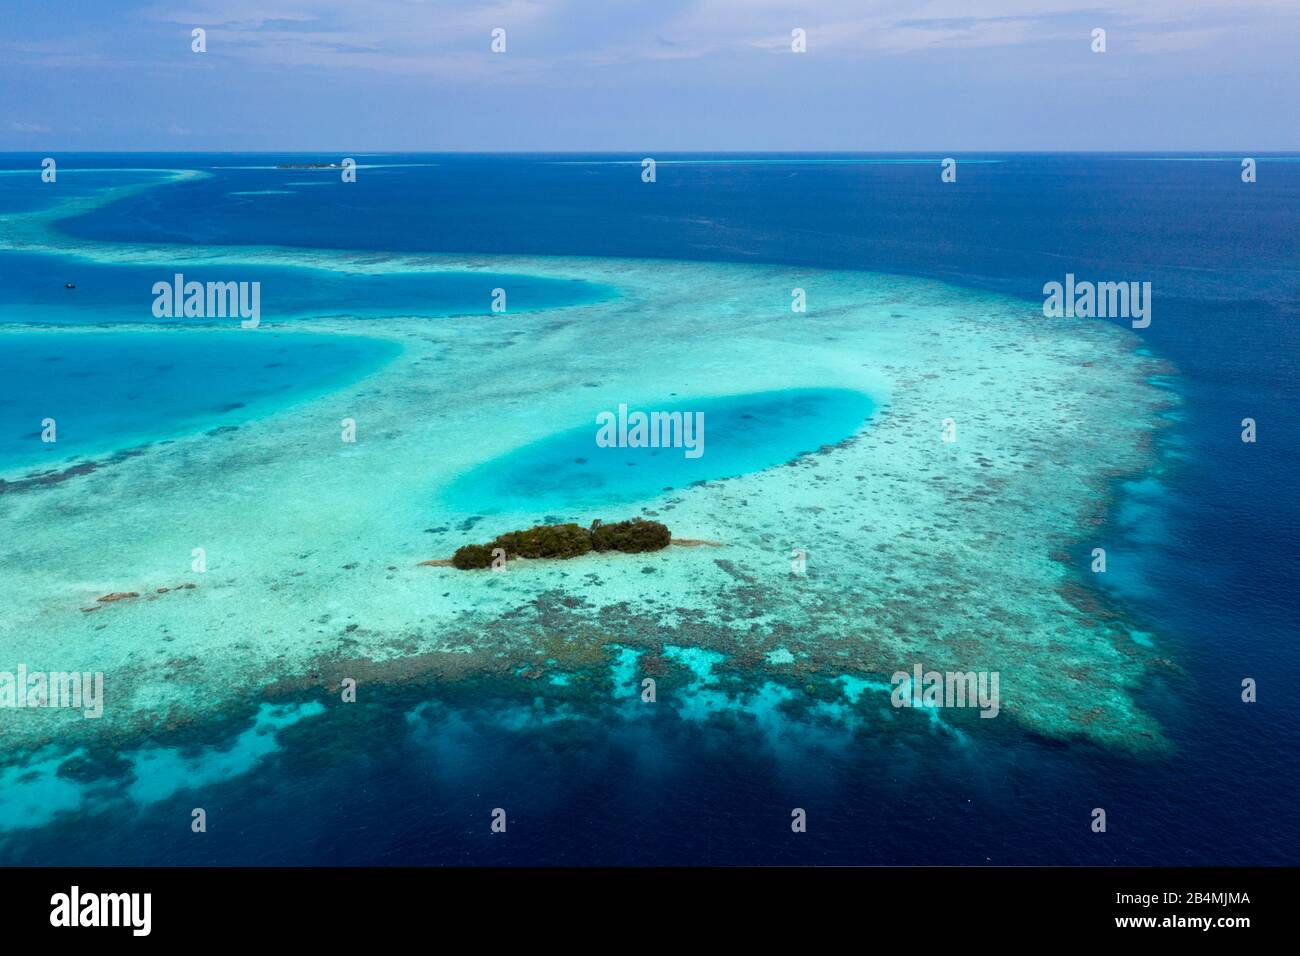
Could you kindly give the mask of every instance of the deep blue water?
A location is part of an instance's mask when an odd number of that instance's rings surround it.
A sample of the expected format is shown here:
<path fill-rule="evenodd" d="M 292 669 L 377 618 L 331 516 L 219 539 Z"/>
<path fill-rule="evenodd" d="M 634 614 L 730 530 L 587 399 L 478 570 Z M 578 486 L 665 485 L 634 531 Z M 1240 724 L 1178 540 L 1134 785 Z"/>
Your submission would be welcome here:
<path fill-rule="evenodd" d="M 829 752 L 811 741 L 783 759 L 772 755 L 740 725 L 697 727 L 663 719 L 605 730 L 505 731 L 463 697 L 446 702 L 458 718 L 414 736 L 403 710 L 448 690 L 330 710 L 324 727 L 289 729 L 281 755 L 230 784 L 203 788 L 222 821 L 200 841 L 188 834 L 188 794 L 149 811 L 56 826 L 1 845 L 16 862 L 706 862 L 1251 864 L 1298 862 L 1300 826 L 1293 804 L 1300 785 L 1293 683 L 1299 673 L 1296 540 L 1300 532 L 1300 374 L 1300 163 L 1260 155 L 1258 184 L 1241 183 L 1237 156 L 1190 162 L 1131 156 L 1026 155 L 960 165 L 957 185 L 941 185 L 937 163 L 873 165 L 786 163 L 660 165 L 656 185 L 640 183 L 638 157 L 370 157 L 369 161 L 437 163 L 405 172 L 361 169 L 357 183 L 340 187 L 326 172 L 219 170 L 217 178 L 150 192 L 64 225 L 71 235 L 109 240 L 279 244 L 373 249 L 637 256 L 782 262 L 928 276 L 1041 302 L 1042 284 L 1064 276 L 1151 280 L 1156 300 L 1146 343 L 1178 367 L 1179 419 L 1162 444 L 1167 468 L 1151 510 L 1116 530 L 1113 551 L 1125 558 L 1114 577 L 1128 607 L 1180 667 L 1142 699 L 1178 747 L 1170 759 L 1135 760 L 1084 745 L 1035 740 L 1004 726 L 989 731 L 964 755 L 924 732 Z M 87 166 L 270 166 L 284 157 L 186 155 L 175 157 L 79 157 Z M 509 838 L 488 834 L 487 810 L 510 807 Z M 1106 806 L 1110 831 L 1103 837 L 1088 832 L 1088 812 Z M 809 834 L 789 833 L 790 806 L 809 809 Z M 1240 680 L 1259 681 L 1259 703 L 1240 703 Z M 1245 416 L 1260 423 L 1256 445 L 1239 441 Z M 251 203 L 232 192 L 289 189 Z M 347 189 L 345 202 L 317 198 L 329 189 Z M 26 167 L 34 158 L 9 156 L 2 164 Z"/>

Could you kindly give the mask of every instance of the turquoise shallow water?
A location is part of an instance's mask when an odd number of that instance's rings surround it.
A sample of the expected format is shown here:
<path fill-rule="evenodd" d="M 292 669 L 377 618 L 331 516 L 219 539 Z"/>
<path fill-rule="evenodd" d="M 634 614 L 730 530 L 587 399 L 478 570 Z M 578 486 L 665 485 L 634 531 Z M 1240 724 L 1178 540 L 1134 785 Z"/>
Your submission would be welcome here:
<path fill-rule="evenodd" d="M 228 332 L 66 332 L 14 333 L 0 334 L 0 380 L 7 384 L 0 398 L 0 469 L 59 463 L 73 457 L 102 453 L 151 440 L 239 422 L 339 386 L 370 371 L 400 352 L 400 347 L 390 341 L 353 336 L 333 336 L 236 330 Z M 54 419 L 56 442 L 42 442 L 43 420 Z"/>
<path fill-rule="evenodd" d="M 859 430 L 876 407 L 868 395 L 854 390 L 803 388 L 694 400 L 628 405 L 628 414 L 638 411 L 703 415 L 703 440 L 698 457 L 689 457 L 685 447 L 602 447 L 597 444 L 597 415 L 605 411 L 617 416 L 618 408 L 593 408 L 591 424 L 570 429 L 525 446 L 482 465 L 453 482 L 446 492 L 446 503 L 457 510 L 487 514 L 533 507 L 585 508 L 595 504 L 641 500 L 697 482 L 738 476 L 777 465 L 850 437 Z"/>
<path fill-rule="evenodd" d="M 18 170 L 0 170 L 0 214 L 35 212 L 72 199 L 97 195 L 106 189 L 141 184 L 161 183 L 175 174 L 167 170 L 134 169 L 120 170 L 78 170 L 58 169 L 54 183 L 42 182 L 39 160 L 33 159 L 29 168 Z"/>

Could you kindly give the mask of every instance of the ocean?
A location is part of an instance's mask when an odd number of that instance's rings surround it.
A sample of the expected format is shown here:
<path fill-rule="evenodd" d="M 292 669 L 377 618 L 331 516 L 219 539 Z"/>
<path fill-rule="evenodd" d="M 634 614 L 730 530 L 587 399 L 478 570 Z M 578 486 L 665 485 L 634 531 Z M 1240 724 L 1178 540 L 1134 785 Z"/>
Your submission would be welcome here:
<path fill-rule="evenodd" d="M 0 631 L 1 667 L 104 669 L 108 726 L 0 710 L 0 861 L 9 864 L 1124 864 L 1296 864 L 1300 770 L 1288 682 L 1299 672 L 1296 536 L 1300 534 L 1300 158 L 1258 155 L 1258 183 L 1243 183 L 1238 155 L 958 154 L 956 183 L 943 183 L 937 155 L 660 154 L 652 184 L 633 155 L 358 155 L 355 184 L 330 169 L 280 168 L 342 157 L 181 153 L 59 155 L 57 183 L 41 182 L 39 155 L 0 154 L 0 591 L 12 612 Z M 415 566 L 515 526 L 639 513 L 666 521 L 677 537 L 720 541 L 644 560 L 591 557 L 497 574 Z M 1007 705 L 1000 717 L 900 713 L 888 706 L 886 662 L 964 660 L 1001 671 Z M 585 460 L 591 415 L 620 405 L 706 411 L 705 455 Z M 262 283 L 263 328 L 245 333 L 234 320 L 153 318 L 150 287 L 173 276 Z M 1069 276 L 1097 282 L 1151 282 L 1151 326 L 1135 330 L 1126 319 L 1044 320 L 1043 285 Z M 129 589 L 143 596 L 90 610 L 96 594 Z M 948 413 L 961 429 L 953 451 L 937 439 Z M 337 675 L 357 677 L 357 702 L 341 703 Z M 659 702 L 638 699 L 645 675 L 658 676 Z M 807 289 L 807 318 L 789 307 L 794 286 Z M 791 575 L 792 550 L 806 549 L 809 572 Z M 361 438 L 350 448 L 336 434 L 349 417 Z M 1088 570 L 1098 541 L 1106 547 L 1106 573 Z M 41 442 L 45 416 L 59 422 L 59 442 Z"/>

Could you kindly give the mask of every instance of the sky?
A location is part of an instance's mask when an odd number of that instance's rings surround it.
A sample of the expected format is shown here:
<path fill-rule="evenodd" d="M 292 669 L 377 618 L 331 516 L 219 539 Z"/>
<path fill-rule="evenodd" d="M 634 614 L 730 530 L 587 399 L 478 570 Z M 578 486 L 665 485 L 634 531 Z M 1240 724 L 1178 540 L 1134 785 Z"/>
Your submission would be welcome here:
<path fill-rule="evenodd" d="M 800 3 L 757 0 L 237 0 L 0 0 L 0 151 L 149 150 L 443 151 L 928 150 L 944 151 L 1214 150 L 1246 153 L 1300 149 L 1300 0 L 816 0 Z M 206 52 L 192 51 L 193 29 L 206 30 Z M 806 34 L 806 53 L 790 49 L 796 28 Z M 491 51 L 495 29 L 505 30 L 505 52 Z M 1106 52 L 1093 52 L 1096 28 L 1105 29 Z"/>

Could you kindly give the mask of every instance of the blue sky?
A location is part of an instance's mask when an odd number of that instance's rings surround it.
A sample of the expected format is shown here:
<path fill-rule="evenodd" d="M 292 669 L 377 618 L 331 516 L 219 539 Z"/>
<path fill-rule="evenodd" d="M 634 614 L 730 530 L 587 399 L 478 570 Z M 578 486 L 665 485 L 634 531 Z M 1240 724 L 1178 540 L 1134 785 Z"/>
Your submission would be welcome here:
<path fill-rule="evenodd" d="M 0 11 L 0 150 L 603 150 L 996 150 L 1163 149 L 1258 152 L 1299 148 L 1300 0 L 836 0 L 782 4 L 764 0 L 500 0 L 231 0 L 165 3 L 130 0 L 6 0 Z M 1090 33 L 1097 26 L 1106 29 L 1107 53 L 1092 53 Z M 207 53 L 190 52 L 193 27 L 207 30 Z M 793 28 L 806 30 L 808 52 L 790 52 Z M 490 52 L 491 31 L 506 30 L 506 53 Z"/>

